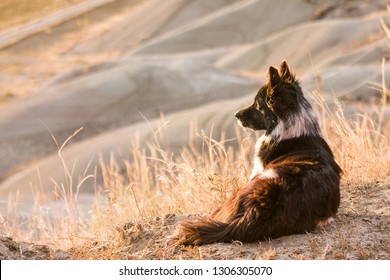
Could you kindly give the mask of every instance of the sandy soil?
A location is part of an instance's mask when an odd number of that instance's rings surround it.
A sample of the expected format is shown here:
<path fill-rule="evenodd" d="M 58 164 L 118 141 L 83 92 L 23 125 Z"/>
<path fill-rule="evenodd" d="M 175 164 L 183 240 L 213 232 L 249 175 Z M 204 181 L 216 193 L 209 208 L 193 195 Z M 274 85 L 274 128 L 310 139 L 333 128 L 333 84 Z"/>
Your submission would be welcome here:
<path fill-rule="evenodd" d="M 0 236 L 0 258 L 3 260 L 42 260 L 55 259 L 59 260 L 70 259 L 71 255 L 66 252 L 58 250 L 52 250 L 49 246 L 45 245 L 39 245 L 30 243 L 22 242 L 18 242 L 14 241 L 12 237 L 6 236 Z"/>

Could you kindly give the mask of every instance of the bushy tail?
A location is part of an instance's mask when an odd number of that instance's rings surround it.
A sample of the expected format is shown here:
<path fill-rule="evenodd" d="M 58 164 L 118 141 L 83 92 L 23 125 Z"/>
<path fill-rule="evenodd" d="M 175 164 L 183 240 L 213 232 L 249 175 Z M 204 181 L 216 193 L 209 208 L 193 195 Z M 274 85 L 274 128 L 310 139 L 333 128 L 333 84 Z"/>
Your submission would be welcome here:
<path fill-rule="evenodd" d="M 179 227 L 179 231 L 175 238 L 178 244 L 189 246 L 189 245 L 198 246 L 205 244 L 213 243 L 218 242 L 230 242 L 234 240 L 238 240 L 245 241 L 240 233 L 243 229 L 243 223 L 240 227 L 240 219 L 235 220 L 230 223 L 226 223 L 214 220 L 211 218 L 203 218 L 198 220 L 192 221 L 185 221 L 181 223 Z"/>

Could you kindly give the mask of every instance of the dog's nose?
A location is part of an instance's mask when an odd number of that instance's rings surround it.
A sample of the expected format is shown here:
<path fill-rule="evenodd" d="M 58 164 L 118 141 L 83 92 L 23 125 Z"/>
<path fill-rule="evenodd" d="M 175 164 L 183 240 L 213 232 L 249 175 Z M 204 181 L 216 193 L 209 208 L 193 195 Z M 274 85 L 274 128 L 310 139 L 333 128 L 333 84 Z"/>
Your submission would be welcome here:
<path fill-rule="evenodd" d="M 234 116 L 237 118 L 241 117 L 240 116 L 240 111 L 236 111 L 238 112 L 235 112 Z"/>

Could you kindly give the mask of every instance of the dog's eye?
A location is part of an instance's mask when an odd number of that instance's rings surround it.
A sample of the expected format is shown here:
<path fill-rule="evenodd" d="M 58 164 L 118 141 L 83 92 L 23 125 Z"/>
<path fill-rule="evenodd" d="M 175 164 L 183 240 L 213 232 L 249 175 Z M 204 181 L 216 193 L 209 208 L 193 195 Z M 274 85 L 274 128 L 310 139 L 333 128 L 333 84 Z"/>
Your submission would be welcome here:
<path fill-rule="evenodd" d="M 255 105 L 256 110 L 262 112 L 263 112 L 263 110 L 259 103 L 256 102 Z"/>
<path fill-rule="evenodd" d="M 258 111 L 263 114 L 266 112 L 260 107 L 259 106 Z"/>
<path fill-rule="evenodd" d="M 265 112 L 262 108 L 257 102 L 255 108 L 257 108 L 255 109 L 261 113 L 261 114 L 265 114 Z"/>
<path fill-rule="evenodd" d="M 270 97 L 268 101 L 269 106 L 270 105 L 274 105 L 276 102 L 275 98 L 274 97 Z"/>

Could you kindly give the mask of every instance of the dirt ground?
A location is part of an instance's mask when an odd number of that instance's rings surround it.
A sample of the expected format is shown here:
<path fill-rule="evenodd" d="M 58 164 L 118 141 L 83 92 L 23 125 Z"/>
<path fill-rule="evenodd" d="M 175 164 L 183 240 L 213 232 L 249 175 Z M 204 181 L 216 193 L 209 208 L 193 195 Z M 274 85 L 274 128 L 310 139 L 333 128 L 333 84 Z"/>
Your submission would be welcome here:
<path fill-rule="evenodd" d="M 55 250 L 45 245 L 17 242 L 10 237 L 0 236 L 0 259 L 148 259 L 262 259 L 390 259 L 390 205 L 388 204 L 390 196 L 390 179 L 361 185 L 348 184 L 341 187 L 342 200 L 338 215 L 332 224 L 307 234 L 287 236 L 272 240 L 249 244 L 238 242 L 227 244 L 220 243 L 196 247 L 173 247 L 169 245 L 169 236 L 173 234 L 178 223 L 183 217 L 172 215 L 136 224 L 128 223 L 121 228 L 113 229 L 118 235 L 118 239 L 102 243 L 94 241 L 66 251 Z"/>

